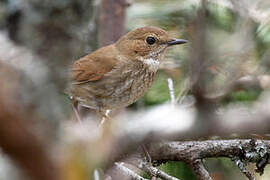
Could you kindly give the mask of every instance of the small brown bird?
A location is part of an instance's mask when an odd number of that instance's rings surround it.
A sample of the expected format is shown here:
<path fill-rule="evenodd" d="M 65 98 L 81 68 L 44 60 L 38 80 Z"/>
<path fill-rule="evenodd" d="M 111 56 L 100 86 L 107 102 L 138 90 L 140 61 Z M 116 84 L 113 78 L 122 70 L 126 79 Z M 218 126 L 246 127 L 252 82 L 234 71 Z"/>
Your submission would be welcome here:
<path fill-rule="evenodd" d="M 167 47 L 174 45 L 186 43 L 188 41 L 181 39 L 177 39 L 170 37 L 166 31 L 156 27 L 142 27 L 128 33 L 121 38 L 115 43 L 99 49 L 90 54 L 83 57 L 78 60 L 72 65 L 71 72 L 71 79 L 72 83 L 70 92 L 73 106 L 76 115 L 79 121 L 78 106 L 79 105 L 95 110 L 104 117 L 106 117 L 106 110 L 119 108 L 127 106 L 133 103 L 145 94 L 145 93 L 153 83 L 154 77 L 159 67 L 159 64 L 163 57 L 165 51 Z"/>

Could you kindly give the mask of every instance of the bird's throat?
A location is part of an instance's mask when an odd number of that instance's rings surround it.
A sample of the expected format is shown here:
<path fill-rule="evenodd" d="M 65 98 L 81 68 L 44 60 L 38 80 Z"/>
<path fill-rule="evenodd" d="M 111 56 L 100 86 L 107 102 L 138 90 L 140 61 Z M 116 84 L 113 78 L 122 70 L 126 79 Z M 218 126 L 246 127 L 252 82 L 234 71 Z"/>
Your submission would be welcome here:
<path fill-rule="evenodd" d="M 146 58 L 148 59 L 144 59 L 143 62 L 147 67 L 150 71 L 155 72 L 158 70 L 160 62 L 159 64 L 159 61 L 153 58 Z"/>

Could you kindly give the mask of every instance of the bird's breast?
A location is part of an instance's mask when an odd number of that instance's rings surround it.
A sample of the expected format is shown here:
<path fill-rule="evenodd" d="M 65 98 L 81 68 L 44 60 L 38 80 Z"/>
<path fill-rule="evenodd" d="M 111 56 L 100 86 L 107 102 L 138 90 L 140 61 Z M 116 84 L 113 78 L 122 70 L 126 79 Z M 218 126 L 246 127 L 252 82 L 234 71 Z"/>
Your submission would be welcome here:
<path fill-rule="evenodd" d="M 155 60 L 151 60 L 143 62 L 145 63 L 139 62 L 135 62 L 126 66 L 120 67 L 121 68 L 115 70 L 115 74 L 117 74 L 118 75 L 113 75 L 112 74 L 110 83 L 107 84 L 107 87 L 111 87 L 112 91 L 111 97 L 109 101 L 111 101 L 111 102 L 107 104 L 113 104 L 117 106 L 126 106 L 133 103 L 145 94 L 146 92 L 151 86 L 154 80 L 154 77 L 158 68 L 159 62 L 158 64 L 153 61 Z M 117 84 L 117 86 L 114 85 Z"/>

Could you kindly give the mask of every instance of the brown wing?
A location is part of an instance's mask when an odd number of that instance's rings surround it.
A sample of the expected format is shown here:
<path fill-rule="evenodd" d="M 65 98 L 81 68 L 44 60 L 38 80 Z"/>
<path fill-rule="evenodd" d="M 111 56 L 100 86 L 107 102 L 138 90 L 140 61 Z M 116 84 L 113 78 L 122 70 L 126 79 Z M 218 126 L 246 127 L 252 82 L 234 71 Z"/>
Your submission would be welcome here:
<path fill-rule="evenodd" d="M 98 49 L 97 51 L 85 56 L 78 60 L 72 65 L 71 70 L 71 80 L 72 80 L 74 84 L 78 84 L 85 83 L 91 81 L 96 81 L 101 79 L 106 73 L 111 71 L 115 66 L 117 63 L 117 52 L 116 48 L 112 45 Z"/>

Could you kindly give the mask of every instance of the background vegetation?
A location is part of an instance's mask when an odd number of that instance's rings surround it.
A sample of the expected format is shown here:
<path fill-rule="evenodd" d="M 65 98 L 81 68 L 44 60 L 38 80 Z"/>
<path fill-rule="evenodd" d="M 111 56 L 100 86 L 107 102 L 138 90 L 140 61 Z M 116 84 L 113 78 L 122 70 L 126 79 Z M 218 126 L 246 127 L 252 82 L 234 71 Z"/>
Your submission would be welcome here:
<path fill-rule="evenodd" d="M 236 111 L 240 115 L 243 111 L 252 113 L 256 106 L 263 105 L 262 112 L 267 112 L 269 104 L 264 105 L 269 96 L 270 78 L 269 74 L 270 62 L 270 2 L 263 0 L 213 0 L 209 1 L 191 0 L 136 0 L 129 2 L 122 0 L 64 0 L 60 1 L 28 0 L 0 0 L 0 84 L 0 146 L 2 151 L 0 157 L 0 179 L 60 179 L 59 177 L 70 180 L 93 179 L 96 172 L 103 178 L 107 175 L 115 179 L 130 179 L 112 166 L 114 161 L 129 161 L 130 156 L 139 152 L 137 142 L 145 138 L 147 143 L 154 141 L 164 141 L 163 137 L 149 139 L 136 134 L 177 132 L 186 123 L 181 121 L 182 114 L 171 110 L 171 106 L 167 106 L 171 101 L 167 78 L 173 79 L 177 105 L 188 109 L 205 110 L 211 114 L 213 105 L 215 112 Z M 72 62 L 102 46 L 112 43 L 125 33 L 136 28 L 149 25 L 163 28 L 173 36 L 189 40 L 188 45 L 171 48 L 166 56 L 153 86 L 141 100 L 127 108 L 111 113 L 113 121 L 106 124 L 100 133 L 95 131 L 100 120 L 87 115 L 82 127 L 75 122 L 68 97 L 63 93 L 68 84 L 68 69 Z M 212 178 L 216 180 L 227 179 L 246 179 L 229 158 L 212 158 L 204 160 Z M 158 166 L 161 170 L 180 179 L 197 179 L 187 163 L 169 161 Z M 255 177 L 261 180 L 270 178 L 270 170 L 266 168 L 264 175 Z M 158 117 L 165 117 L 161 108 L 166 107 L 168 121 L 157 121 Z M 210 132 L 209 136 L 195 138 L 196 140 L 217 139 Z M 176 136 L 173 140 L 195 140 L 192 136 L 185 138 Z M 192 115 L 199 119 L 205 118 L 192 110 Z M 140 124 L 139 119 L 157 118 Z M 235 138 L 235 136 L 217 137 L 228 139 Z M 248 169 L 253 170 L 256 165 L 249 165 Z M 133 167 L 137 173 L 149 177 Z M 237 118 L 231 118 L 231 123 L 237 122 Z M 197 122 L 202 128 L 205 121 Z M 258 138 L 269 139 L 262 135 Z M 156 116 L 150 114 L 155 110 Z M 247 133 L 240 138 L 248 137 Z M 264 132 L 269 132 L 266 126 Z M 124 146 L 129 144 L 130 148 Z"/>

